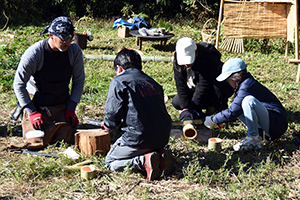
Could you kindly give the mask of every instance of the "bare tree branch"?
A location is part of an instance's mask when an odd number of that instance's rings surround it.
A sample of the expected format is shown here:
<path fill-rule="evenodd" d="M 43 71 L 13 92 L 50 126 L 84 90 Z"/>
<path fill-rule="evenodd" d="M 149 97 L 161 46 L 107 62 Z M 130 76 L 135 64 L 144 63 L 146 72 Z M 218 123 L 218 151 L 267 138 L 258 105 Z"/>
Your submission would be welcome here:
<path fill-rule="evenodd" d="M 211 13 L 212 13 L 212 10 L 210 9 L 206 6 L 200 1 L 198 1 L 201 6 L 207 11 Z"/>
<path fill-rule="evenodd" d="M 5 29 L 8 23 L 9 19 L 6 15 L 5 12 L 5 10 L 3 10 L 3 14 L 7 20 L 5 25 L 4 26 L 1 30 L 2 31 Z"/>

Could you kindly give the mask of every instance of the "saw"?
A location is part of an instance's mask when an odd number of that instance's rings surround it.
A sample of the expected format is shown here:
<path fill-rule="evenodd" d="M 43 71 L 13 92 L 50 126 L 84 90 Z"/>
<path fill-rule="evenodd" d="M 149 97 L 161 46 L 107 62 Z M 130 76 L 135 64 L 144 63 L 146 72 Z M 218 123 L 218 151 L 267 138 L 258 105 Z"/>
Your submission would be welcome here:
<path fill-rule="evenodd" d="M 200 125 L 198 124 L 203 124 L 203 120 L 201 119 L 198 119 L 194 120 L 190 120 L 178 121 L 172 122 L 172 125 L 176 126 L 177 125 L 182 125 L 193 124 L 198 125 L 196 124 Z"/>

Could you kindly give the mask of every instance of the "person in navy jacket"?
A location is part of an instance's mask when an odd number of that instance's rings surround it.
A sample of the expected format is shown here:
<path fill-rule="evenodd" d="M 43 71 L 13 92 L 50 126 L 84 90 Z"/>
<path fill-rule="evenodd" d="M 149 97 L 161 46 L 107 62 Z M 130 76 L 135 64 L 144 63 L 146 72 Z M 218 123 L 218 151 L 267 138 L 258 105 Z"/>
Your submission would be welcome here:
<path fill-rule="evenodd" d="M 170 174 L 173 170 L 172 159 L 172 152 L 168 149 L 163 148 L 168 144 L 171 127 L 171 118 L 166 109 L 164 102 L 164 94 L 163 87 L 152 78 L 142 71 L 142 61 L 140 56 L 136 51 L 123 48 L 117 55 L 114 61 L 114 68 L 118 75 L 111 81 L 107 98 L 105 105 L 105 116 L 102 125 L 106 131 L 110 132 L 118 129 L 122 134 L 114 144 L 106 156 L 105 163 L 108 168 L 114 171 L 122 171 L 126 167 L 132 167 L 137 171 L 146 171 L 148 180 L 153 180 L 157 179 L 161 176 L 162 172 L 166 175 Z"/>
<path fill-rule="evenodd" d="M 222 73 L 217 78 L 218 81 L 222 81 L 226 80 L 235 90 L 233 100 L 229 108 L 217 113 L 213 116 L 207 116 L 204 123 L 206 127 L 211 128 L 209 129 L 217 128 L 219 124 L 236 121 L 238 118 L 246 125 L 248 134 L 243 141 L 233 146 L 233 149 L 236 151 L 249 149 L 255 146 L 259 148 L 262 147 L 264 141 L 261 136 L 265 137 L 265 134 L 271 141 L 278 138 L 285 133 L 288 125 L 287 116 L 287 112 L 281 103 L 273 93 L 260 83 L 248 72 L 246 63 L 241 58 L 232 58 L 225 62 L 222 68 Z"/>

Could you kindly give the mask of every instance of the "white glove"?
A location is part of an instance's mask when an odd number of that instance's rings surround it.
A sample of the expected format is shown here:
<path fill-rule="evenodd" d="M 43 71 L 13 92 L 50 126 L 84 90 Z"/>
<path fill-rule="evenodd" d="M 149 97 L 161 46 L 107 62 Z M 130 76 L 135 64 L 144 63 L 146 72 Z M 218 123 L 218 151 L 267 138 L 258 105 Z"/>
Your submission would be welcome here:
<path fill-rule="evenodd" d="M 212 116 L 207 116 L 205 119 L 204 124 L 207 128 L 211 129 L 216 128 L 218 128 L 217 124 L 213 121 Z"/>

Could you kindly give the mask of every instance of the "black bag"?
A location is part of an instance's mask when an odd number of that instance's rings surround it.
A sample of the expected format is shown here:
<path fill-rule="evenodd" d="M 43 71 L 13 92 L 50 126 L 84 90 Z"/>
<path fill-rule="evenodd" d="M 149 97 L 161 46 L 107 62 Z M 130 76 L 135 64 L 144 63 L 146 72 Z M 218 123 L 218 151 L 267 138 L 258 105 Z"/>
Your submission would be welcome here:
<path fill-rule="evenodd" d="M 144 27 L 148 29 L 150 29 L 152 26 L 146 21 L 141 17 L 139 16 L 137 16 L 133 18 L 134 22 L 134 24 L 138 27 L 136 28 L 140 29 Z"/>

